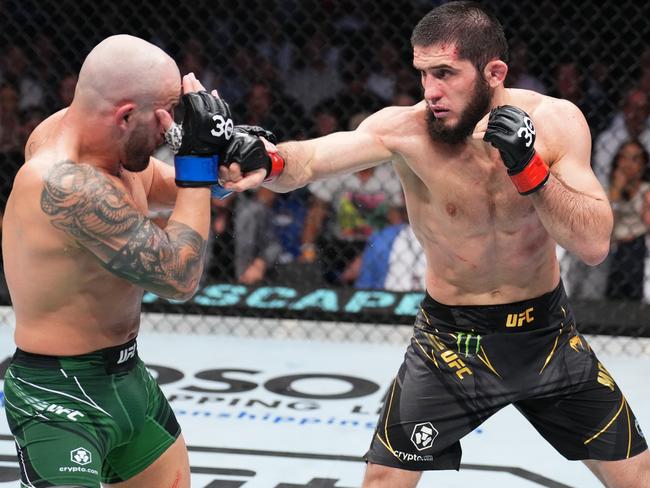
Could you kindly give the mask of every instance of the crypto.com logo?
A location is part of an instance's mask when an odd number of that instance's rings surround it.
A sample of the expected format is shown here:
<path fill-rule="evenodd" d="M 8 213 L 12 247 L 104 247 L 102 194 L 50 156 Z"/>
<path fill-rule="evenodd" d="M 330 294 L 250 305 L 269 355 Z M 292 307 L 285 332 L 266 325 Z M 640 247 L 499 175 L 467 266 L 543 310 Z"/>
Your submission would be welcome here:
<path fill-rule="evenodd" d="M 420 451 L 424 450 L 431 447 L 434 441 L 438 434 L 438 432 L 429 421 L 425 423 L 416 424 L 414 428 L 412 433 L 411 440 L 415 447 Z"/>
<path fill-rule="evenodd" d="M 91 453 L 86 449 L 80 446 L 79 448 L 72 450 L 70 454 L 71 456 L 71 461 L 81 466 L 87 465 L 92 462 L 92 458 Z"/>

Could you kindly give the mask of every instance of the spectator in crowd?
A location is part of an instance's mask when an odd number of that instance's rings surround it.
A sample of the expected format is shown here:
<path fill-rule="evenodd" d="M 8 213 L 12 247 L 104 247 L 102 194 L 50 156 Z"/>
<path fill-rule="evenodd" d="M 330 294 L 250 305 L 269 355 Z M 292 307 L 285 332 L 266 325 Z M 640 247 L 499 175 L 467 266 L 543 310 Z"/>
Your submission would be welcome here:
<path fill-rule="evenodd" d="M 38 107 L 34 107 L 21 113 L 19 133 L 20 143 L 20 147 L 24 148 L 30 135 L 33 131 L 47 116 L 44 110 Z M 21 165 L 23 159 L 21 156 L 19 165 Z"/>
<path fill-rule="evenodd" d="M 400 61 L 397 49 L 391 42 L 383 37 L 380 37 L 378 44 L 379 48 L 372 51 L 375 58 L 375 63 L 368 77 L 367 86 L 370 91 L 382 99 L 385 106 L 394 96 L 396 89 L 397 81 L 396 77 Z"/>
<path fill-rule="evenodd" d="M 18 153 L 22 152 L 21 137 L 21 128 L 19 102 L 19 94 L 16 86 L 10 83 L 0 84 L 0 153 L 8 154 L 9 153 Z"/>
<path fill-rule="evenodd" d="M 350 124 L 350 119 L 356 114 L 363 112 L 371 113 L 387 105 L 380 97 L 368 89 L 367 85 L 369 73 L 367 64 L 360 62 L 359 58 L 351 54 L 346 52 L 343 58 L 346 60 L 342 63 L 341 70 L 341 79 L 344 85 L 342 89 L 332 98 L 321 103 L 328 105 L 337 113 L 341 127 L 348 127 Z"/>
<path fill-rule="evenodd" d="M 591 102 L 591 105 L 597 114 L 588 120 L 591 125 L 591 131 L 593 135 L 598 135 L 605 129 L 609 121 L 609 115 L 613 108 L 613 105 L 607 93 L 613 93 L 612 83 L 611 79 L 610 66 L 600 60 L 595 60 L 585 66 L 587 73 L 585 79 L 584 88 L 586 96 Z"/>
<path fill-rule="evenodd" d="M 311 128 L 309 138 L 321 137 L 336 131 L 341 130 L 341 125 L 338 114 L 330 104 L 326 101 L 319 104 L 312 109 Z"/>
<path fill-rule="evenodd" d="M 349 175 L 314 182 L 308 186 L 311 195 L 303 229 L 300 260 L 304 263 L 313 263 L 319 261 L 324 280 L 333 285 L 346 285 L 353 284 L 359 273 L 361 266 L 361 255 L 368 239 L 374 231 L 378 231 L 389 225 L 401 224 L 404 220 L 402 189 L 398 178 L 389 162 Z M 368 114 L 363 112 L 351 117 L 349 129 L 352 130 L 358 126 Z M 320 128 L 330 130 L 334 128 L 334 124 L 321 124 Z M 317 136 L 327 135 L 322 131 Z"/>
<path fill-rule="evenodd" d="M 400 183 L 390 163 L 349 175 L 315 182 L 308 186 L 310 196 L 302 234 L 299 263 L 319 263 L 324 281 L 334 285 L 351 284 L 356 279 L 361 263 L 361 255 L 366 241 L 374 230 L 381 229 L 387 225 L 401 223 L 403 200 Z M 354 130 L 368 114 L 364 111 L 352 117 L 349 128 Z M 325 132 L 320 132 L 316 136 L 325 136 Z M 321 125 L 320 130 L 324 129 L 326 125 Z M 320 105 L 325 109 L 327 104 Z"/>
<path fill-rule="evenodd" d="M 305 188 L 286 193 L 272 193 L 275 197 L 272 206 L 273 222 L 273 227 L 282 247 L 282 252 L 278 261 L 282 264 L 292 263 L 300 257 L 301 253 L 301 242 L 305 219 L 307 211 L 307 203 L 309 199 L 309 191 Z"/>
<path fill-rule="evenodd" d="M 217 66 L 220 66 L 218 72 L 215 72 L 216 77 L 216 88 L 221 96 L 228 100 L 231 106 L 234 107 L 243 102 L 247 93 L 249 93 L 251 82 L 255 81 L 255 78 L 251 77 L 251 73 L 258 73 L 256 56 L 254 52 L 246 46 L 233 42 L 233 44 L 224 48 L 221 57 L 213 58 L 209 59 Z"/>
<path fill-rule="evenodd" d="M 23 48 L 15 44 L 13 44 L 4 49 L 0 58 L 0 84 L 6 82 L 10 83 L 16 88 L 18 95 L 18 106 L 19 112 L 30 108 L 43 106 L 45 101 L 45 90 L 34 75 L 29 70 L 30 66 L 27 57 Z"/>
<path fill-rule="evenodd" d="M 546 87 L 541 80 L 529 71 L 528 58 L 528 45 L 521 39 L 517 39 L 512 41 L 511 45 L 509 69 L 506 81 L 506 86 L 516 88 L 531 90 L 542 94 L 546 94 Z"/>
<path fill-rule="evenodd" d="M 235 282 L 247 285 L 253 285 L 261 283 L 273 268 L 281 252 L 281 247 L 272 225 L 271 201 L 265 200 L 265 193 L 272 193 L 266 189 L 264 192 L 254 192 L 232 195 L 222 200 L 212 199 L 213 211 L 211 249 L 208 255 L 207 272 L 206 278 L 212 282 Z"/>
<path fill-rule="evenodd" d="M 353 174 L 315 182 L 309 185 L 311 198 L 305 221 L 301 250 L 301 261 L 314 262 L 318 259 L 322 268 L 323 276 L 328 283 L 335 285 L 349 284 L 355 281 L 360 263 L 359 258 L 372 232 L 401 222 L 403 201 L 400 183 L 390 163 L 388 163 Z"/>
<path fill-rule="evenodd" d="M 634 139 L 639 140 L 646 150 L 650 152 L 650 94 L 636 87 L 629 90 L 623 98 L 622 110 L 615 114 L 607 129 L 597 136 L 594 146 L 594 153 L 592 159 L 592 164 L 595 174 L 605 189 L 609 188 L 612 162 L 617 149 L 626 141 Z"/>
<path fill-rule="evenodd" d="M 403 92 L 397 92 L 393 98 L 391 105 L 396 106 L 410 106 L 416 104 L 418 100 L 409 93 Z"/>
<path fill-rule="evenodd" d="M 57 98 L 55 105 L 55 109 L 61 109 L 69 106 L 73 100 L 77 82 L 77 75 L 73 73 L 70 73 L 63 76 L 58 83 Z"/>
<path fill-rule="evenodd" d="M 579 107 L 584 114 L 590 127 L 593 136 L 598 128 L 602 127 L 604 123 L 601 108 L 588 95 L 585 89 L 585 82 L 581 67 L 575 59 L 567 59 L 559 62 L 554 66 L 553 73 L 553 85 L 548 93 L 557 98 L 569 100 L 574 104 Z"/>
<path fill-rule="evenodd" d="M 646 93 L 650 93 L 650 46 L 646 46 L 640 57 L 639 61 L 640 67 L 640 73 L 638 79 L 638 88 Z"/>
<path fill-rule="evenodd" d="M 279 22 L 277 17 L 271 16 L 265 22 L 265 27 L 261 33 L 264 37 L 256 44 L 256 48 L 259 55 L 271 63 L 281 73 L 288 73 L 293 64 L 293 57 L 295 54 L 295 47 L 290 41 L 287 34 L 287 29 Z"/>
<path fill-rule="evenodd" d="M 648 164 L 648 153 L 639 141 L 633 140 L 623 144 L 616 154 L 612 169 L 612 180 L 609 192 L 609 196 L 614 212 L 614 226 L 612 236 L 612 248 L 606 294 L 608 298 L 620 299 L 641 300 L 643 293 L 644 263 L 647 252 L 646 245 L 646 236 L 648 229 L 643 219 L 643 208 L 644 196 L 650 189 L 650 168 Z"/>
<path fill-rule="evenodd" d="M 309 37 L 302 47 L 300 54 L 294 58 L 294 67 L 285 81 L 287 92 L 291 94 L 302 104 L 305 113 L 310 113 L 314 107 L 324 100 L 334 97 L 342 88 L 341 79 L 338 70 L 338 50 L 330 42 L 328 36 L 319 30 Z"/>
<path fill-rule="evenodd" d="M 643 194 L 643 203 L 641 212 L 642 218 L 647 230 L 645 236 L 645 242 L 646 250 L 650 250 L 650 191 Z M 644 260 L 643 267 L 644 271 L 643 276 L 643 301 L 648 304 L 650 304 L 650 252 L 647 252 Z"/>
<path fill-rule="evenodd" d="M 388 226 L 381 230 L 373 232 L 366 245 L 362 256 L 359 274 L 355 284 L 355 288 L 378 289 L 383 289 L 391 291 L 419 291 L 425 289 L 425 277 L 426 265 L 424 253 L 408 222 Z"/>
<path fill-rule="evenodd" d="M 294 138 L 305 135 L 307 125 L 301 105 L 289 96 L 284 95 L 280 89 L 274 89 L 265 81 L 252 82 L 249 91 L 243 100 L 242 104 L 234 106 L 234 112 L 243 124 L 261 126 L 271 130 L 279 139 Z"/>
<path fill-rule="evenodd" d="M 183 43 L 183 49 L 180 54 L 178 65 L 182 75 L 190 73 L 194 73 L 197 78 L 201 80 L 206 89 L 210 91 L 217 88 L 218 78 L 214 71 L 207 64 L 204 52 L 204 45 L 198 38 L 192 37 Z"/>

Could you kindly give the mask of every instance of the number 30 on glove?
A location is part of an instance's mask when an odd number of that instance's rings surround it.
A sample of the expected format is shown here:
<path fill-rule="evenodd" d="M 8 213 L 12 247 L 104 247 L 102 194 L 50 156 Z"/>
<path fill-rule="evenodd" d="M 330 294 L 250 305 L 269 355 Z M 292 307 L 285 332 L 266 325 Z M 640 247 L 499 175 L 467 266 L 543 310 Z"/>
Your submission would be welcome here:
<path fill-rule="evenodd" d="M 532 121 L 526 112 L 514 106 L 504 105 L 493 109 L 489 115 L 487 129 L 483 138 L 487 142 L 491 143 L 499 152 L 509 175 L 520 194 L 527 195 L 535 192 L 542 188 L 549 178 L 550 171 L 548 166 L 537 153 L 534 148 L 536 134 Z"/>
<path fill-rule="evenodd" d="M 184 94 L 181 98 L 181 103 L 184 109 L 184 118 L 182 127 L 174 126 L 168 130 L 165 136 L 167 142 L 175 153 L 176 182 L 179 187 L 196 187 L 217 185 L 218 172 L 217 168 L 222 154 L 228 146 L 233 135 L 234 127 L 229 108 L 226 102 L 204 91 Z"/>

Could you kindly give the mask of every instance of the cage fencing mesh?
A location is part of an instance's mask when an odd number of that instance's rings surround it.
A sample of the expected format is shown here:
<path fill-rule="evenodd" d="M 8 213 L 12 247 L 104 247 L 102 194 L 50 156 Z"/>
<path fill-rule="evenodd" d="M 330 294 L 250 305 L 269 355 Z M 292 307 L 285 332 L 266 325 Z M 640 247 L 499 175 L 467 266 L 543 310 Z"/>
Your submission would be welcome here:
<path fill-rule="evenodd" d="M 183 74 L 193 71 L 208 89 L 216 89 L 229 103 L 237 123 L 260 125 L 273 131 L 279 140 L 310 138 L 356 127 L 364 117 L 384 106 L 413 104 L 422 98 L 418 75 L 411 66 L 410 30 L 439 0 L 311 0 L 174 1 L 0 0 L 0 201 L 3 209 L 29 134 L 42 119 L 70 103 L 81 63 L 91 48 L 107 36 L 120 33 L 134 34 L 160 46 L 176 60 Z M 177 328 L 255 334 L 258 321 L 270 321 L 289 337 L 299 334 L 345 340 L 370 340 L 395 336 L 394 326 L 409 324 L 422 292 L 423 255 L 408 226 L 400 187 L 389 164 L 369 171 L 321 182 L 284 195 L 262 190 L 214 202 L 211 249 L 201 290 L 189 303 L 171 303 L 146 294 L 144 307 L 156 329 Z M 601 266 L 588 267 L 558 247 L 564 282 L 584 332 L 625 337 L 622 353 L 650 352 L 634 338 L 650 335 L 650 264 L 649 257 L 650 199 L 643 196 L 650 186 L 647 153 L 650 149 L 650 21 L 650 3 L 631 0 L 592 2 L 547 2 L 495 0 L 486 3 L 503 23 L 511 47 L 507 86 L 531 89 L 571 101 L 583 110 L 593 135 L 592 164 L 598 178 L 609 193 L 616 217 L 610 256 Z M 625 151 L 641 153 L 632 169 Z M 11 304 L 6 288 L 1 289 L 3 304 Z"/>

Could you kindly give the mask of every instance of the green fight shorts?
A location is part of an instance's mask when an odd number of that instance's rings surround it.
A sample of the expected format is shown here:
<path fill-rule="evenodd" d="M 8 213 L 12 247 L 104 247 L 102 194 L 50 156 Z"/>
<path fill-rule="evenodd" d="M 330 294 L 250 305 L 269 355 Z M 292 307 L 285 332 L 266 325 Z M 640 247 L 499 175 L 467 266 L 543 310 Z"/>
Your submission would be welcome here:
<path fill-rule="evenodd" d="M 180 427 L 163 393 L 138 356 L 135 339 L 125 344 L 78 356 L 59 357 L 33 354 L 17 349 L 4 377 L 5 408 L 9 426 L 15 439 L 23 487 L 38 488 L 57 486 L 75 486 L 99 488 L 101 483 L 118 483 L 137 475 L 154 462 L 180 436 Z"/>

